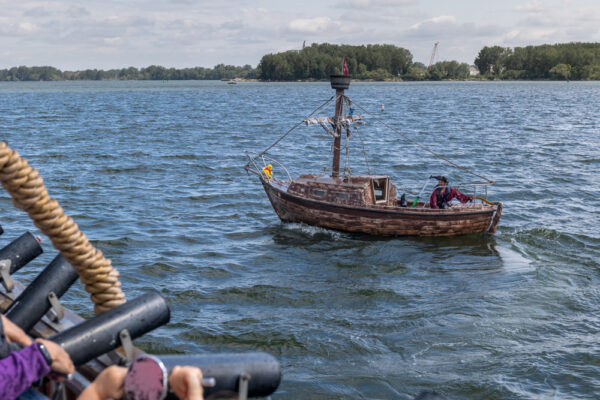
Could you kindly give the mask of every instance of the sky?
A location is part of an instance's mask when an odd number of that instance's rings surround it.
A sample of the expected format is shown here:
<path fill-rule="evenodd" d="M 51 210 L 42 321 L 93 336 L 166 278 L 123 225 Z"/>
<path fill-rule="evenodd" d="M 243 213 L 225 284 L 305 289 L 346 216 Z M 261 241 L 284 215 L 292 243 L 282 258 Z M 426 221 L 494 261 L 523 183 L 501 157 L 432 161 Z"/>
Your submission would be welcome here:
<path fill-rule="evenodd" d="M 158 65 L 177 68 L 196 67 L 213 67 L 217 64 L 246 65 L 256 66 L 263 55 L 302 48 L 303 43 L 366 44 L 391 44 L 408 49 L 413 55 L 413 60 L 428 64 L 435 41 L 439 43 L 436 61 L 455 60 L 472 64 L 482 47 L 497 45 L 508 47 L 571 42 L 600 42 L 600 0 L 318 0 L 232 0 L 228 1 L 182 0 L 48 0 L 0 0 L 0 69 L 16 66 L 53 66 L 62 70 L 105 69 Z"/>

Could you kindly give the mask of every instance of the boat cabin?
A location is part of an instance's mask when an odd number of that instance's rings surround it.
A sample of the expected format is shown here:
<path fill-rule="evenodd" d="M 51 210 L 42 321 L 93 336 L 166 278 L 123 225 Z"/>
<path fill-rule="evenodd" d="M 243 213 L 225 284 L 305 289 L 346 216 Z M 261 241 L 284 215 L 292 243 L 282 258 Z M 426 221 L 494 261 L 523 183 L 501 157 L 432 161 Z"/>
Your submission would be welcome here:
<path fill-rule="evenodd" d="M 390 181 L 389 176 L 356 176 L 340 178 L 333 178 L 329 176 L 310 174 L 305 174 L 296 179 L 291 182 L 288 188 L 288 193 L 304 198 L 319 201 L 343 205 L 356 206 L 392 206 L 396 205 L 396 188 Z"/>

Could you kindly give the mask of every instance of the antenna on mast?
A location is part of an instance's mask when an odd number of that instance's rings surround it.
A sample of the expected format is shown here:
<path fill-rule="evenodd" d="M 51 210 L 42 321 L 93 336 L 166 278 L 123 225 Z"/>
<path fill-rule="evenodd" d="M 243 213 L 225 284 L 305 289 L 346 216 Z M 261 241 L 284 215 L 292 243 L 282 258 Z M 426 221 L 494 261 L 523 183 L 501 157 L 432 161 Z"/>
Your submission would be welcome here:
<path fill-rule="evenodd" d="M 436 42 L 435 42 L 431 56 L 429 64 L 427 70 L 429 71 L 431 68 L 434 62 L 435 57 L 437 50 L 439 42 L 440 41 Z"/>

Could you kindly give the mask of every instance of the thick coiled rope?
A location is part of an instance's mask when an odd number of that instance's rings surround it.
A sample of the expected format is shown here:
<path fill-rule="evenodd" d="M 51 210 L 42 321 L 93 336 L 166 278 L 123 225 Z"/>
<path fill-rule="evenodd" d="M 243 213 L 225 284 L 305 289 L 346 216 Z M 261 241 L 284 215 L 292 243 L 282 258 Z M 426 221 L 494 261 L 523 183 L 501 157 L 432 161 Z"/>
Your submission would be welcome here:
<path fill-rule="evenodd" d="M 118 272 L 111 264 L 110 260 L 103 257 L 102 252 L 94 247 L 72 219 L 68 217 L 55 199 L 50 198 L 42 180 L 37 171 L 28 165 L 27 161 L 20 157 L 17 152 L 9 148 L 5 142 L 0 142 L 0 180 L 4 188 L 10 193 L 14 205 L 27 212 L 34 223 L 43 233 L 49 237 L 53 245 L 77 271 L 79 276 L 87 291 L 91 296 L 96 314 L 100 314 L 126 301 L 125 296 L 121 289 Z"/>

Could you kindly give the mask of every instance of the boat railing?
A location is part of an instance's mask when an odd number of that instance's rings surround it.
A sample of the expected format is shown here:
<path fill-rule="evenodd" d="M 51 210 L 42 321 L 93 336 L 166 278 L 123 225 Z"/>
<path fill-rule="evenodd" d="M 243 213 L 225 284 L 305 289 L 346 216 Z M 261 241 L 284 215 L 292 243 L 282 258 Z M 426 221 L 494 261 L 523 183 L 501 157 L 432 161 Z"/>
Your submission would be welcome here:
<path fill-rule="evenodd" d="M 260 154 L 255 152 L 251 152 L 247 151 L 246 154 L 249 160 L 248 164 L 245 167 L 246 170 L 254 173 L 259 176 L 264 175 L 260 172 L 270 163 L 274 163 L 281 167 L 285 172 L 288 177 L 289 182 L 291 182 L 292 178 L 289 172 L 282 163 L 275 159 L 264 154 Z M 261 161 L 262 159 L 263 167 L 259 167 L 255 162 L 260 159 Z M 254 167 L 254 170 L 250 165 L 251 163 Z"/>
<path fill-rule="evenodd" d="M 477 192 L 478 188 L 483 187 L 484 191 L 484 197 L 487 198 L 488 196 L 488 186 L 490 186 L 494 184 L 494 182 L 462 182 L 452 186 L 459 188 L 468 188 L 472 187 L 474 197 L 478 196 Z"/>

